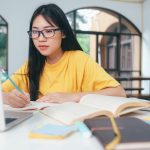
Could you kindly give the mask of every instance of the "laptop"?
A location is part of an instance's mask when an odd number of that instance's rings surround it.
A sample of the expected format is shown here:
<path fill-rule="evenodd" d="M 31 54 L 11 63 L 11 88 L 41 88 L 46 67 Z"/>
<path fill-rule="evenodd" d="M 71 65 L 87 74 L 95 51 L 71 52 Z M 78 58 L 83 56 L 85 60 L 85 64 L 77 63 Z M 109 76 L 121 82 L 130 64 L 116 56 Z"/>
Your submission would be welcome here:
<path fill-rule="evenodd" d="M 8 111 L 4 110 L 3 105 L 3 100 L 1 86 L 0 87 L 0 131 L 4 131 L 9 129 L 14 126 L 20 123 L 33 115 L 33 112 L 22 112 Z"/>

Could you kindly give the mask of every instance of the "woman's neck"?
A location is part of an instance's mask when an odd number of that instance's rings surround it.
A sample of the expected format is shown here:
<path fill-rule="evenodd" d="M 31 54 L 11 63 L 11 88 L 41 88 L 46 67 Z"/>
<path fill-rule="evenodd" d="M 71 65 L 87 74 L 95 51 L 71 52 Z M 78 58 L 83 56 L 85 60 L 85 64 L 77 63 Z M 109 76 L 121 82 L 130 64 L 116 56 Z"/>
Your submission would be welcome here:
<path fill-rule="evenodd" d="M 63 55 L 64 52 L 62 50 L 58 53 L 55 53 L 50 56 L 47 56 L 46 60 L 48 64 L 54 64 L 58 62 Z"/>

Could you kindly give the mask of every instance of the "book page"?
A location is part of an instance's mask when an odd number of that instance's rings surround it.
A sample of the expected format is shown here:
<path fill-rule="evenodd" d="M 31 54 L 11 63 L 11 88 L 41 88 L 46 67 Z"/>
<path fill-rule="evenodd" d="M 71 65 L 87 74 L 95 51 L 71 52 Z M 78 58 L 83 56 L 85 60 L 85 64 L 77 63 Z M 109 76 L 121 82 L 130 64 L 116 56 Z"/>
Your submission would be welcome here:
<path fill-rule="evenodd" d="M 88 106 L 97 108 L 102 111 L 105 110 L 112 112 L 114 115 L 118 115 L 116 114 L 120 112 L 124 109 L 128 107 L 131 110 L 126 111 L 126 113 L 132 111 L 136 110 L 134 109 L 136 108 L 132 109 L 131 107 L 135 107 L 143 108 L 143 106 L 145 107 L 149 105 L 150 105 L 150 102 L 149 101 L 136 98 L 129 98 L 119 97 L 107 96 L 96 94 L 88 94 L 84 96 L 80 102 L 80 103 L 85 105 Z M 139 108 L 135 109 L 137 110 Z M 123 115 L 123 112 L 122 113 Z"/>
<path fill-rule="evenodd" d="M 43 109 L 48 107 L 56 105 L 57 104 L 52 103 L 48 103 L 42 102 L 31 101 L 29 104 L 22 108 L 14 108 L 8 105 L 4 104 L 4 110 L 20 111 L 24 111 L 37 110 Z"/>
<path fill-rule="evenodd" d="M 59 104 L 52 107 L 47 108 L 41 111 L 40 112 L 48 116 L 49 117 L 54 118 L 54 119 L 59 121 L 65 124 L 71 125 L 69 124 L 71 124 L 75 121 L 79 120 L 83 120 L 82 119 L 92 115 L 95 115 L 99 110 L 98 108 L 90 107 L 77 103 L 73 102 L 64 102 L 66 103 Z"/>

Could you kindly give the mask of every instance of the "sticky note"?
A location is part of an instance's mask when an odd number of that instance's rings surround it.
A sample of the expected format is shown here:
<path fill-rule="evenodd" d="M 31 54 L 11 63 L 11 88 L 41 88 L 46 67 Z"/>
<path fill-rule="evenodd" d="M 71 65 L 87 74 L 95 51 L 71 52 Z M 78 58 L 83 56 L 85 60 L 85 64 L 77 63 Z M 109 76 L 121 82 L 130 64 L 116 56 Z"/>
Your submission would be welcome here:
<path fill-rule="evenodd" d="M 34 129 L 33 130 L 29 132 L 29 137 L 32 138 L 36 138 L 51 139 L 63 139 L 68 136 L 73 132 L 77 130 L 76 129 L 75 126 L 69 126 L 59 125 L 48 124 L 44 125 L 41 127 Z"/>

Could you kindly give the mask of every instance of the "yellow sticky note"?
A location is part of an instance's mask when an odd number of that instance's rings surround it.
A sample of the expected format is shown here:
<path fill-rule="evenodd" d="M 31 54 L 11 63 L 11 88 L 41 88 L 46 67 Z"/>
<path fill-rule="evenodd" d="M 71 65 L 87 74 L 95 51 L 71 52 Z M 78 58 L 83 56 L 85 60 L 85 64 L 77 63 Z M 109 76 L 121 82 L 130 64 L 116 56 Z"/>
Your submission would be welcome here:
<path fill-rule="evenodd" d="M 69 126 L 59 125 L 48 124 L 44 125 L 38 128 L 34 129 L 31 131 L 30 131 L 28 136 L 31 138 L 35 138 L 50 139 L 63 139 L 69 135 L 73 132 L 77 130 L 76 129 L 75 126 Z"/>
<path fill-rule="evenodd" d="M 144 120 L 150 121 L 150 117 L 144 117 Z"/>

